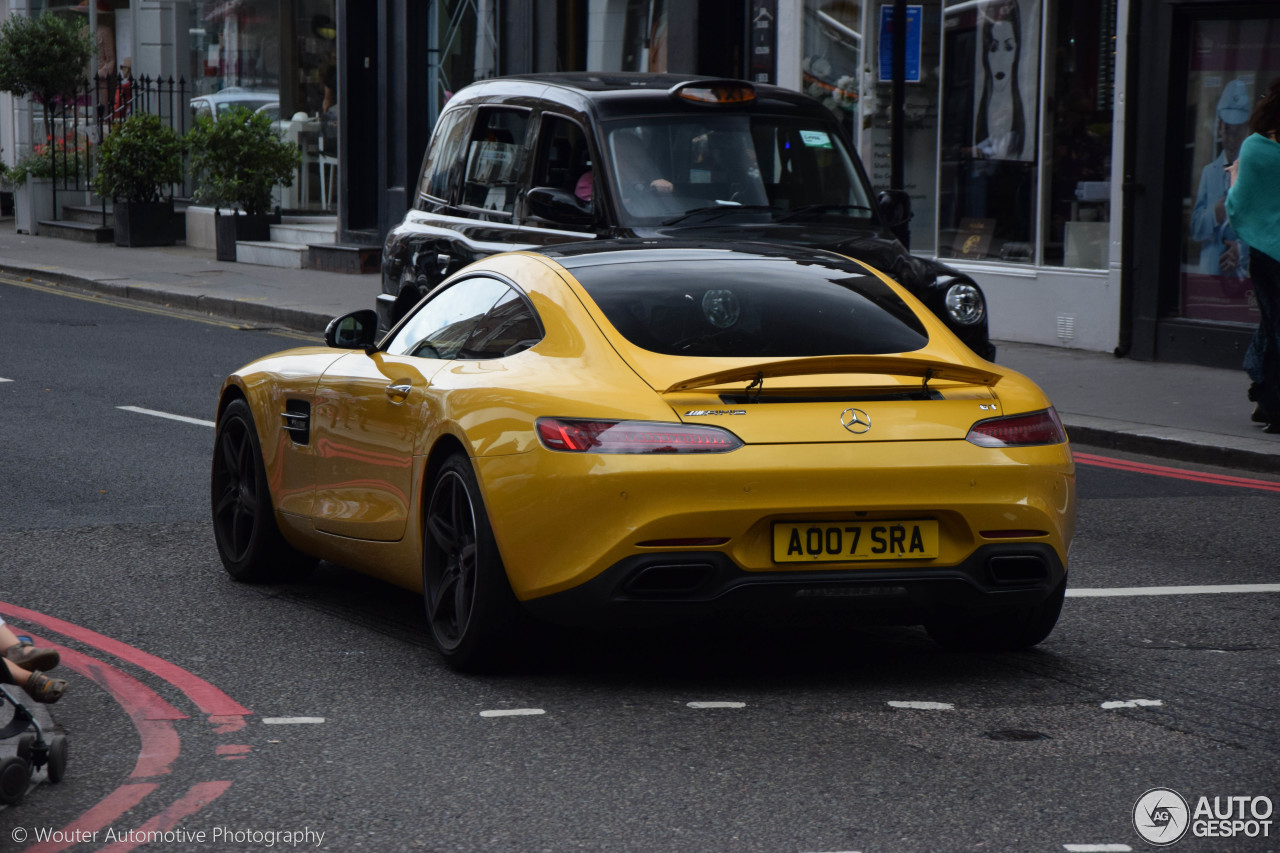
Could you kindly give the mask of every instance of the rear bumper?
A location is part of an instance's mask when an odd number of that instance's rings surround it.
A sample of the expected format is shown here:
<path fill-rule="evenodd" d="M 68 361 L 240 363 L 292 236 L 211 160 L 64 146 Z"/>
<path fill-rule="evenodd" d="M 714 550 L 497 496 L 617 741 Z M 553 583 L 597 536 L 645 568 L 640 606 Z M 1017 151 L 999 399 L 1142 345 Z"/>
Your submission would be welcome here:
<path fill-rule="evenodd" d="M 1041 603 L 1055 590 L 1067 572 L 1056 551 L 1047 544 L 1011 543 L 982 546 L 959 565 L 935 568 L 873 569 L 834 571 L 744 571 L 722 552 L 686 552 L 642 555 L 624 559 L 591 580 L 572 589 L 523 602 L 532 616 L 568 625 L 599 625 L 673 618 L 698 618 L 713 614 L 740 613 L 782 615 L 820 611 L 844 613 L 862 623 L 915 624 L 968 618 Z"/>

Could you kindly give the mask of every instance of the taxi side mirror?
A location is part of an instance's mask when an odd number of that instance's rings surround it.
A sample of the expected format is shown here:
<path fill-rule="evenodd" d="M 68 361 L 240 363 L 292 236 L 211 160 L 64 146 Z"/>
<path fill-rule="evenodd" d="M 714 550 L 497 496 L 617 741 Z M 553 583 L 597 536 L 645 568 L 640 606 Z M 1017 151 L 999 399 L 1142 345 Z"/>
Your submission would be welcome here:
<path fill-rule="evenodd" d="M 911 209 L 911 199 L 907 192 L 893 189 L 880 192 L 877 199 L 877 206 L 886 226 L 892 229 L 897 229 L 909 223 L 913 215 Z"/>
<path fill-rule="evenodd" d="M 364 309 L 341 316 L 330 321 L 326 328 L 324 338 L 326 344 L 330 347 L 342 349 L 363 349 L 369 352 L 374 351 L 377 334 L 377 312 L 370 309 Z"/>

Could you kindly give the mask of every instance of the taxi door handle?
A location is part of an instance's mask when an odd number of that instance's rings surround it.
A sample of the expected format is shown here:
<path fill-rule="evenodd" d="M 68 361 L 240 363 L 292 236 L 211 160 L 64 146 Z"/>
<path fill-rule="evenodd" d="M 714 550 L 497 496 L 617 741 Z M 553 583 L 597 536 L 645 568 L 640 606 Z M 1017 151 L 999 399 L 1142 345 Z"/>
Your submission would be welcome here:
<path fill-rule="evenodd" d="M 385 390 L 388 397 L 393 403 L 402 403 L 407 397 L 412 389 L 412 385 L 408 383 L 396 383 L 386 386 Z"/>

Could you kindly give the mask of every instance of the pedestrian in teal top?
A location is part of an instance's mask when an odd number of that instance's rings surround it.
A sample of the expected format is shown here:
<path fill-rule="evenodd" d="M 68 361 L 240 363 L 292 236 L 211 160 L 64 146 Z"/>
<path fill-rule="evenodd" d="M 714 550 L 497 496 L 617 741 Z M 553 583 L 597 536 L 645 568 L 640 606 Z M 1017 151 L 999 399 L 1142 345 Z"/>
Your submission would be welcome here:
<path fill-rule="evenodd" d="M 1266 424 L 1267 433 L 1280 433 L 1280 140 L 1280 78 L 1275 78 L 1251 115 L 1249 122 L 1251 133 L 1241 145 L 1238 159 L 1227 168 L 1230 186 L 1226 206 L 1230 223 L 1242 240 L 1250 246 L 1250 271 L 1260 322 L 1244 360 L 1244 368 L 1252 381 L 1248 396 L 1256 404 L 1252 420 Z"/>

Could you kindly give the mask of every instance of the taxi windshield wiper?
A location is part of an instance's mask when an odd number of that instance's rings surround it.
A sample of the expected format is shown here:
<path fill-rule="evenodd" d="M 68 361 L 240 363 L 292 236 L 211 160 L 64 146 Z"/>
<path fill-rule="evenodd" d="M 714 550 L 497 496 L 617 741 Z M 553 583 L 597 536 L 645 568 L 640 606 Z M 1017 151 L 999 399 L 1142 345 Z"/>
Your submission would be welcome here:
<path fill-rule="evenodd" d="M 782 210 L 772 205 L 744 205 L 735 203 L 729 203 L 712 205 L 693 209 L 671 219 L 663 221 L 661 225 L 673 225 L 695 216 L 702 216 L 710 219 L 719 218 L 727 214 L 769 212 Z"/>
<path fill-rule="evenodd" d="M 851 211 L 859 211 L 872 212 L 874 208 L 859 204 L 810 204 L 790 211 L 784 216 L 780 217 L 778 221 L 788 221 L 805 215 Z"/>

